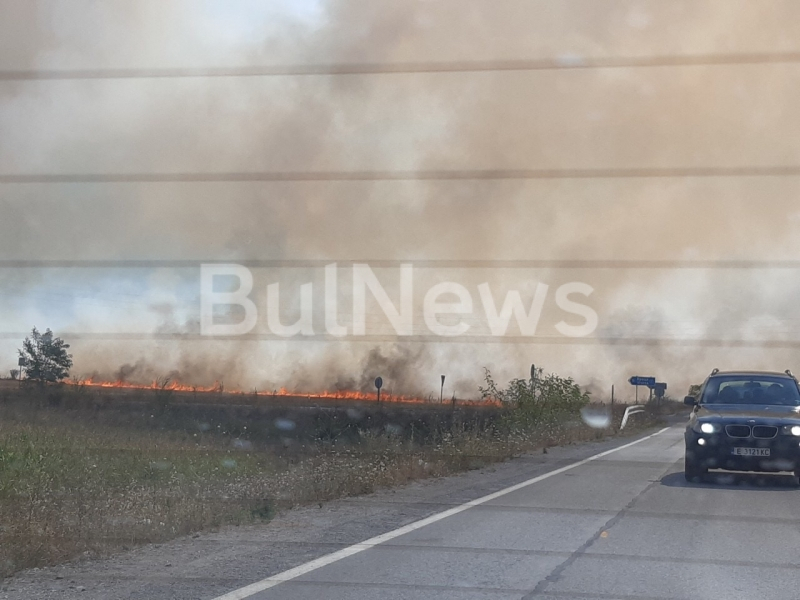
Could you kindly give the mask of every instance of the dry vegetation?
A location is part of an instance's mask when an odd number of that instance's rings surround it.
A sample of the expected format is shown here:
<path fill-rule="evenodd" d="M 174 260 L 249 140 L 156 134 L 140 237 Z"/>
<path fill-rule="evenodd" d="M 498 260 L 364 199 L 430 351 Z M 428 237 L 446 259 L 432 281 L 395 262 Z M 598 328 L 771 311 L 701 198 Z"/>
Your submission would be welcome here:
<path fill-rule="evenodd" d="M 231 408 L 174 406 L 156 394 L 141 397 L 134 405 L 117 407 L 105 400 L 102 409 L 86 390 L 15 388 L 0 390 L 0 575 L 7 575 L 19 569 L 56 563 L 84 554 L 98 555 L 215 527 L 270 519 L 280 509 L 363 493 L 425 477 L 435 477 L 486 465 L 539 447 L 600 438 L 614 431 L 593 429 L 582 423 L 574 410 L 519 420 L 519 409 L 497 409 L 393 406 L 298 408 L 260 406 Z M 632 424 L 640 426 L 652 424 L 652 414 Z M 618 423 L 620 406 L 612 422 Z"/>

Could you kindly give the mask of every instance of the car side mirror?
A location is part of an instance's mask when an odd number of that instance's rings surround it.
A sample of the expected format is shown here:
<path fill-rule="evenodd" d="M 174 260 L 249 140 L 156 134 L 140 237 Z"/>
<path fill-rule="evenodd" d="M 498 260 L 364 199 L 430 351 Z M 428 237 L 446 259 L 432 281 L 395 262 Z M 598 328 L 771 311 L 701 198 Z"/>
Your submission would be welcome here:
<path fill-rule="evenodd" d="M 697 399 L 693 396 L 686 396 L 684 399 L 684 404 L 688 406 L 694 406 L 698 404 Z"/>

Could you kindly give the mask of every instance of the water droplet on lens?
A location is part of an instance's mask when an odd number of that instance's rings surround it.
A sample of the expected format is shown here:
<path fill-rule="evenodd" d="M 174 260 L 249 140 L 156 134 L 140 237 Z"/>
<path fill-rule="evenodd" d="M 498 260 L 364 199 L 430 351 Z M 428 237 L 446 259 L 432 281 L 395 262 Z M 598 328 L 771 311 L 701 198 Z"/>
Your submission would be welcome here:
<path fill-rule="evenodd" d="M 252 443 L 247 440 L 235 439 L 232 443 L 235 448 L 243 450 L 250 450 L 252 447 Z"/>
<path fill-rule="evenodd" d="M 608 428 L 611 423 L 611 411 L 605 408 L 595 408 L 587 407 L 581 410 L 581 416 L 584 422 L 589 426 L 593 428 L 602 429 Z"/>
<path fill-rule="evenodd" d="M 385 428 L 387 433 L 391 435 L 398 435 L 402 434 L 403 430 L 402 426 L 395 424 L 387 424 Z"/>
<path fill-rule="evenodd" d="M 279 418 L 274 423 L 276 428 L 280 430 L 286 431 L 290 431 L 294 430 L 296 426 L 295 422 L 289 419 Z"/>

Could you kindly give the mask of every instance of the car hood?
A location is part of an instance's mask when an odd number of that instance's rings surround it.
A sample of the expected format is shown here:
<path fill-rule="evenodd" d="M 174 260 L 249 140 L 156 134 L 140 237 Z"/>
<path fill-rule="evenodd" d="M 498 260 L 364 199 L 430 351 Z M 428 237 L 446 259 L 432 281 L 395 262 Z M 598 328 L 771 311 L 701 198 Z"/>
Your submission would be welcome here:
<path fill-rule="evenodd" d="M 742 420 L 777 421 L 794 421 L 800 425 L 800 407 L 773 405 L 738 405 L 702 405 L 698 407 L 696 414 L 697 419 L 709 418 L 726 421 L 738 422 Z"/>

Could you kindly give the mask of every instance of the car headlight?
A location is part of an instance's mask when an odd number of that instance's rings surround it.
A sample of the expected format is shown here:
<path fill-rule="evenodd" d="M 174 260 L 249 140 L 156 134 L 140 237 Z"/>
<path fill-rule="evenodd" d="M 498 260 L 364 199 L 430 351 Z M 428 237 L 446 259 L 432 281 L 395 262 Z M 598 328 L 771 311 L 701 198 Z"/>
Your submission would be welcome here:
<path fill-rule="evenodd" d="M 716 424 L 712 423 L 705 422 L 700 424 L 699 428 L 701 433 L 708 434 L 712 434 L 716 433 L 720 430 L 720 426 Z"/>
<path fill-rule="evenodd" d="M 797 436 L 800 437 L 800 426 L 794 426 L 790 428 L 790 432 L 793 436 Z"/>
<path fill-rule="evenodd" d="M 787 425 L 782 427 L 782 433 L 785 435 L 791 435 L 796 437 L 800 437 L 800 425 L 791 426 Z"/>

